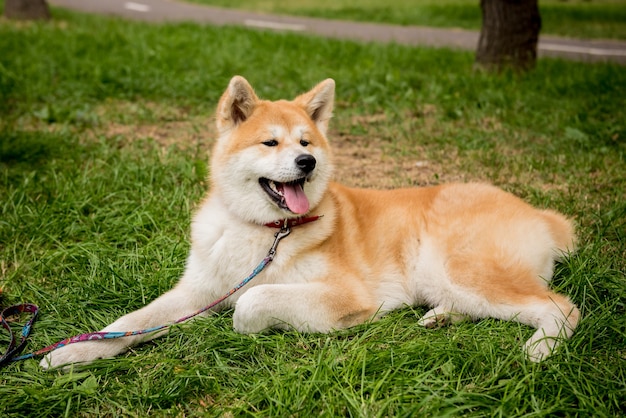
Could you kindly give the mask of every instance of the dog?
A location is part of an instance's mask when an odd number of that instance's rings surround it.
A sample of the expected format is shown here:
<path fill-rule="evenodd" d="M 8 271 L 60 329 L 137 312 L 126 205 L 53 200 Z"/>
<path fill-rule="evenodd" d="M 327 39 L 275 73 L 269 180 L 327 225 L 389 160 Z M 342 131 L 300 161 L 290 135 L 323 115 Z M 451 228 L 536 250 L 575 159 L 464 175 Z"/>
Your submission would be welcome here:
<path fill-rule="evenodd" d="M 427 305 L 430 309 L 417 323 L 428 328 L 464 320 L 490 317 L 521 322 L 537 329 L 524 346 L 528 359 L 538 362 L 549 356 L 561 341 L 571 336 L 579 320 L 579 309 L 566 297 L 548 289 L 555 263 L 575 249 L 574 224 L 558 212 L 536 209 L 518 198 L 491 185 L 471 183 L 383 191 L 351 188 L 332 182 L 332 153 L 326 136 L 334 105 L 335 82 L 329 78 L 292 100 L 268 101 L 259 99 L 246 78 L 234 76 L 219 101 L 216 112 L 217 138 L 211 157 L 210 191 L 194 215 L 191 228 L 191 246 L 184 273 L 175 286 L 146 306 L 119 318 L 102 331 L 130 331 L 170 323 L 203 308 L 229 291 L 265 257 L 277 230 L 268 226 L 322 215 L 319 220 L 296 225 L 282 242 L 273 262 L 249 284 L 213 309 L 234 308 L 233 327 L 239 333 L 257 333 L 274 328 L 324 334 L 374 320 L 391 311 L 406 306 Z M 90 341 L 68 345 L 48 354 L 41 362 L 44 369 L 112 357 L 146 339 L 145 334 L 112 340 Z"/>

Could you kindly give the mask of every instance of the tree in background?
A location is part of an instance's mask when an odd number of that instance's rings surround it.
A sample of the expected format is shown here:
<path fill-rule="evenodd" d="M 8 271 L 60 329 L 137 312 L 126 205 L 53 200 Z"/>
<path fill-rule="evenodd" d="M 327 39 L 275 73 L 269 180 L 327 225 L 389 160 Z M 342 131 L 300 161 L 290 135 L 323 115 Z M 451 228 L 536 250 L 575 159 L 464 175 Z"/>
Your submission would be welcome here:
<path fill-rule="evenodd" d="M 534 68 L 536 62 L 538 38 L 541 27 L 541 20 L 537 0 L 480 0 L 483 21 L 476 56 L 476 63 L 479 68 L 498 71 L 507 68 L 523 71 Z"/>
<path fill-rule="evenodd" d="M 11 19 L 23 19 L 27 20 L 42 19 L 46 20 L 50 18 L 49 8 L 46 0 L 5 0 L 4 13 L 5 17 Z"/>

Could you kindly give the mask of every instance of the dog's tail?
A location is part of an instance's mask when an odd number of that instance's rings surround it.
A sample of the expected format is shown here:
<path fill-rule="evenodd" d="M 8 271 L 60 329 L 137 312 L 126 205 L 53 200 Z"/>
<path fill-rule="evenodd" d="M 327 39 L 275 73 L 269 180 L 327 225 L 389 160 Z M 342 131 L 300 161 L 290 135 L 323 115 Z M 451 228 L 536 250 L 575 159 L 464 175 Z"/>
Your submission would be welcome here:
<path fill-rule="evenodd" d="M 545 210 L 541 212 L 549 228 L 552 237 L 555 243 L 555 247 L 554 249 L 557 255 L 557 260 L 561 260 L 566 255 L 575 251 L 577 243 L 574 225 L 572 221 L 561 214 L 551 210 Z"/>

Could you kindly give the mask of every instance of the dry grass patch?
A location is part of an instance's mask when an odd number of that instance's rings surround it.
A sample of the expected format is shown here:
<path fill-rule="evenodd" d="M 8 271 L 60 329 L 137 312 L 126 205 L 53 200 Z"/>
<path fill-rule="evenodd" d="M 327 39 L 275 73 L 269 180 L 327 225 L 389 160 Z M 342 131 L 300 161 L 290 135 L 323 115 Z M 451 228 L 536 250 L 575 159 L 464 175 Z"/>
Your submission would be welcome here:
<path fill-rule="evenodd" d="M 514 189 L 518 186 L 532 187 L 538 190 L 568 192 L 568 183 L 556 173 L 546 177 L 540 169 L 534 169 L 522 156 L 523 151 L 509 140 L 516 133 L 507 132 L 496 118 L 486 118 L 470 126 L 460 121 L 444 124 L 441 120 L 441 111 L 433 104 L 424 104 L 399 119 L 383 114 L 336 116 L 329 135 L 335 162 L 335 179 L 349 186 L 386 189 L 403 187 L 422 186 L 453 182 L 488 181 Z M 163 152 L 192 150 L 208 158 L 217 133 L 215 128 L 213 115 L 193 115 L 186 109 L 150 102 L 131 102 L 107 100 L 94 111 L 99 122 L 82 133 L 83 140 L 88 141 L 103 137 L 116 139 L 118 146 L 136 146 L 147 141 L 157 145 Z M 493 136 L 491 147 L 468 150 L 461 150 L 445 139 L 469 130 L 479 129 Z M 53 124 L 48 129 L 61 129 Z M 41 124 L 37 123 L 34 129 L 41 129 Z"/>
<path fill-rule="evenodd" d="M 458 170 L 458 153 L 454 149 L 443 152 L 435 150 L 428 151 L 423 147 L 404 141 L 392 143 L 384 138 L 393 134 L 379 132 L 389 129 L 390 122 L 385 114 L 355 115 L 343 119 L 337 116 L 334 124 L 340 127 L 331 129 L 329 136 L 334 155 L 336 180 L 353 187 L 390 188 L 429 185 L 444 182 L 467 180 L 467 175 Z M 84 132 L 84 140 L 94 140 L 99 137 L 118 138 L 118 144 L 122 147 L 148 140 L 157 144 L 164 153 L 170 150 L 196 150 L 209 155 L 217 133 L 215 128 L 213 115 L 191 115 L 184 109 L 148 102 L 136 103 L 108 100 L 95 110 L 99 123 Z M 442 160 L 429 159 L 425 156 L 434 154 L 442 154 Z M 429 108 L 424 114 L 435 115 L 435 111 Z M 351 133 L 355 127 L 359 128 L 359 133 Z"/>
<path fill-rule="evenodd" d="M 337 132 L 331 140 L 333 146 L 335 165 L 335 178 L 345 184 L 353 187 L 392 188 L 430 185 L 442 182 L 461 181 L 465 179 L 465 175 L 459 171 L 455 171 L 454 164 L 448 170 L 440 160 L 427 159 L 425 156 L 429 154 L 423 147 L 417 146 L 410 152 L 395 152 L 392 145 L 375 136 L 367 136 L 353 135 Z"/>

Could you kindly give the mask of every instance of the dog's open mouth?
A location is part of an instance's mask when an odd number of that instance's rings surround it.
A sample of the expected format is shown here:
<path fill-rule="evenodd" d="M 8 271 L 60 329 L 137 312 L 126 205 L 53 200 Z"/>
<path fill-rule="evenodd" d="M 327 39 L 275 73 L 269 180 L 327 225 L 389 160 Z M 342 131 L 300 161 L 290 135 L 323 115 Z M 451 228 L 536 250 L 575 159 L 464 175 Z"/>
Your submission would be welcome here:
<path fill-rule="evenodd" d="M 302 178 L 291 182 L 282 183 L 265 178 L 259 178 L 259 183 L 264 190 L 270 197 L 280 208 L 285 209 L 297 214 L 306 214 L 309 210 L 309 202 L 304 192 L 303 188 L 306 178 Z"/>

